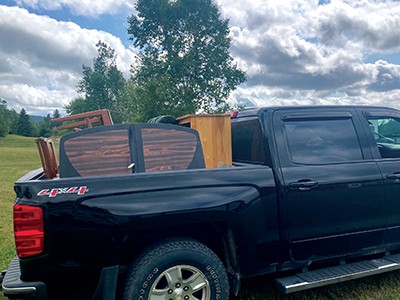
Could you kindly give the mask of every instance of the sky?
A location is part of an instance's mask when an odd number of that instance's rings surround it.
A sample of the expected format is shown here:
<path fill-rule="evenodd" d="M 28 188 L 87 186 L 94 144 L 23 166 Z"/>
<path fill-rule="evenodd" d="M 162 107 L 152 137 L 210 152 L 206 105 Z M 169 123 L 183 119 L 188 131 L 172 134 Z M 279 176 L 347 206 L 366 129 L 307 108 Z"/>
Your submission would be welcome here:
<path fill-rule="evenodd" d="M 215 0 L 219 6 L 223 17 L 230 19 L 231 54 L 237 64 L 247 75 L 247 81 L 239 86 L 229 97 L 230 104 L 244 104 L 248 107 L 286 105 L 331 105 L 342 104 L 381 105 L 400 109 L 400 0 L 253 0 L 249 1 L 229 0 Z M 82 65 L 91 66 L 97 53 L 95 44 L 101 39 L 114 49 L 117 55 L 117 65 L 127 78 L 137 52 L 127 33 L 127 17 L 135 13 L 135 0 L 0 0 L 0 98 L 7 101 L 8 108 L 13 108 L 18 112 L 23 108 L 31 115 L 46 115 L 56 109 L 65 114 L 64 107 L 77 96 L 76 85 L 82 77 Z"/>

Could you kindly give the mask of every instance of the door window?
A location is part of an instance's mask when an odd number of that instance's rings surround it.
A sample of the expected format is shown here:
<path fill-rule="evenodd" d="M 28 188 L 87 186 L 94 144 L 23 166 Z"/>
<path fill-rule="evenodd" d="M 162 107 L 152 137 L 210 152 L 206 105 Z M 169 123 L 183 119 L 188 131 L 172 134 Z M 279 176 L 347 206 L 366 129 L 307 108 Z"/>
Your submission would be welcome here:
<path fill-rule="evenodd" d="M 387 117 L 368 117 L 368 123 L 379 151 L 381 158 L 400 158 L 400 122 L 397 118 Z"/>
<path fill-rule="evenodd" d="M 285 129 L 288 148 L 292 163 L 307 164 L 326 164 L 338 162 L 344 162 L 358 160 L 362 160 L 363 157 L 358 137 L 351 118 L 346 119 L 330 119 L 308 120 L 291 120 L 285 121 Z"/>

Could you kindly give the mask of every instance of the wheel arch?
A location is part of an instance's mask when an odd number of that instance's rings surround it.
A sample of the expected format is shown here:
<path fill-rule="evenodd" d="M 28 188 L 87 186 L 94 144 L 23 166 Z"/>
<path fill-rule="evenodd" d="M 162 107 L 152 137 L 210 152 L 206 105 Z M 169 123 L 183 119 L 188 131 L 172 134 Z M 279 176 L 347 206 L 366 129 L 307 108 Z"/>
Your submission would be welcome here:
<path fill-rule="evenodd" d="M 224 223 L 218 222 L 206 222 L 187 225 L 173 226 L 166 226 L 157 228 L 153 228 L 134 233 L 130 234 L 126 238 L 120 254 L 120 265 L 130 265 L 134 259 L 149 248 L 167 241 L 177 239 L 190 239 L 201 243 L 214 252 L 224 265 L 230 281 L 231 292 L 237 295 L 240 287 L 240 277 L 239 258 L 234 233 L 232 229 Z M 140 243 L 136 242 L 140 235 Z"/>

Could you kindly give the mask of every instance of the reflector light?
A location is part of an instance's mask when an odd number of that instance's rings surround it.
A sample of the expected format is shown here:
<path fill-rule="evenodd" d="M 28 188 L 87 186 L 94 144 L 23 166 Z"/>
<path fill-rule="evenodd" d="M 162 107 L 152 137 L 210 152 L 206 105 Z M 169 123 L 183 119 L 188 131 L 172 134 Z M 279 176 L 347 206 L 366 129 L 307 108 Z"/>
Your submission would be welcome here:
<path fill-rule="evenodd" d="M 236 118 L 238 115 L 238 111 L 232 111 L 231 114 L 231 119 Z"/>
<path fill-rule="evenodd" d="M 14 231 L 15 241 L 17 253 L 20 258 L 32 256 L 43 252 L 44 244 L 44 235 L 43 216 L 43 212 L 41 208 L 32 206 L 22 205 L 14 205 Z"/>

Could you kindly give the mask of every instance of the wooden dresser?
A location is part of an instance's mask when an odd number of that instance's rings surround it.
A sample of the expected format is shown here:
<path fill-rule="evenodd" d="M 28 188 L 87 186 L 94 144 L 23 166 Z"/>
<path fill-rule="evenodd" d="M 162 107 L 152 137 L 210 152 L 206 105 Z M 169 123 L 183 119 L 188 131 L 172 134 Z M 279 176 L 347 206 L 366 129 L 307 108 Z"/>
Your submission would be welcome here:
<path fill-rule="evenodd" d="M 181 117 L 177 119 L 180 125 L 186 126 L 196 130 L 199 134 L 202 146 L 206 168 L 214 168 L 224 166 L 232 166 L 231 133 L 230 114 L 189 114 Z"/>

